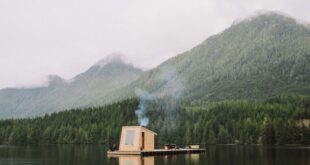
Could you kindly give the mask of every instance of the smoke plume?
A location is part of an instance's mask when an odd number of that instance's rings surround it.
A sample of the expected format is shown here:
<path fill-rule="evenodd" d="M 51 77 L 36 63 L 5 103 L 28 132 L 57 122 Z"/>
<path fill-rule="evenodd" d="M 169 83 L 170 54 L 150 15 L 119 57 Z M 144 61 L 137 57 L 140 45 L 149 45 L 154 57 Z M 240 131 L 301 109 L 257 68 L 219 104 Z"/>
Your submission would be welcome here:
<path fill-rule="evenodd" d="M 184 92 L 184 87 L 182 79 L 176 74 L 176 70 L 174 68 L 170 67 L 166 67 L 160 71 L 158 72 L 160 73 L 155 76 L 157 77 L 153 77 L 155 82 L 157 82 L 149 92 L 140 88 L 136 88 L 135 92 L 140 101 L 139 104 L 138 108 L 135 112 L 138 118 L 138 121 L 141 126 L 148 126 L 149 122 L 149 117 L 147 117 L 147 113 L 151 110 L 150 106 L 148 106 L 152 101 L 159 100 L 165 100 L 166 97 L 171 97 L 169 98 L 177 99 L 181 97 L 183 90 Z M 165 111 L 165 115 L 168 120 L 169 118 L 169 122 L 173 122 L 174 118 L 175 105 L 176 104 L 168 102 L 170 103 L 163 103 L 159 106 Z M 172 123 L 171 126 L 175 125 Z M 154 110 L 154 107 L 153 108 L 152 110 Z"/>
<path fill-rule="evenodd" d="M 150 118 L 146 117 L 146 101 L 155 99 L 155 96 L 139 88 L 138 87 L 135 91 L 136 95 L 138 96 L 140 100 L 138 108 L 139 109 L 135 111 L 135 112 L 138 118 L 138 123 L 139 121 L 140 126 L 147 126 L 149 123 L 149 119 Z"/>

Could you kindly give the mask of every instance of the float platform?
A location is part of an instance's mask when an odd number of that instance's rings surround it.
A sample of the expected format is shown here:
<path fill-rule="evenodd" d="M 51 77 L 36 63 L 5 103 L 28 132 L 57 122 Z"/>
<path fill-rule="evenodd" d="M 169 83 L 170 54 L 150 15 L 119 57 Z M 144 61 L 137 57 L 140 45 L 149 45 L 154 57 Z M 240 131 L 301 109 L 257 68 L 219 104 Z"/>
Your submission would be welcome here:
<path fill-rule="evenodd" d="M 178 154 L 182 154 L 199 153 L 205 153 L 206 151 L 206 149 L 172 149 L 168 150 L 164 149 L 155 149 L 157 150 L 141 151 L 109 151 L 106 153 L 110 156 L 116 155 L 114 156 L 121 155 L 140 155 L 144 156 L 161 155 Z"/>

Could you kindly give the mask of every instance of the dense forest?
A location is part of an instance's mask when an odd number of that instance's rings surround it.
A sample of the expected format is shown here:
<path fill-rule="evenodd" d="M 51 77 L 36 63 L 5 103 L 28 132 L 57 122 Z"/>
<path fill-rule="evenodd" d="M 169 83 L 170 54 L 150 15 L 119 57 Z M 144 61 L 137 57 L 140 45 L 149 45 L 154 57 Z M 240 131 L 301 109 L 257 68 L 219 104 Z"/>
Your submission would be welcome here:
<path fill-rule="evenodd" d="M 58 76 L 50 76 L 48 86 L 32 88 L 9 88 L 0 90 L 0 118 L 19 118 L 39 116 L 49 113 L 56 112 L 74 107 L 99 106 L 106 105 L 137 96 L 136 89 L 139 88 L 156 95 L 177 95 L 188 101 L 198 100 L 219 101 L 241 99 L 262 100 L 270 97 L 284 95 L 309 95 L 310 91 L 310 28 L 289 17 L 273 12 L 267 13 L 233 24 L 225 30 L 208 38 L 191 49 L 170 58 L 149 71 L 144 72 L 123 61 L 118 56 L 111 56 L 99 61 L 84 72 L 69 80 L 65 80 Z"/>
<path fill-rule="evenodd" d="M 150 124 L 146 127 L 158 133 L 157 140 L 157 144 L 174 143 L 180 145 L 184 145 L 193 143 L 202 144 L 276 144 L 280 145 L 285 144 L 310 144 L 310 96 L 279 96 L 258 102 L 241 100 L 235 100 L 216 102 L 206 102 L 184 103 L 177 101 L 172 98 L 166 98 L 151 100 L 146 103 L 146 115 L 150 120 Z M 34 144 L 38 143 L 43 144 L 68 143 L 103 143 L 105 144 L 118 143 L 122 125 L 137 125 L 138 121 L 135 112 L 139 105 L 139 99 L 132 98 L 124 101 L 101 107 L 69 110 L 31 119 L 12 119 L 0 120 L 0 144 Z"/>

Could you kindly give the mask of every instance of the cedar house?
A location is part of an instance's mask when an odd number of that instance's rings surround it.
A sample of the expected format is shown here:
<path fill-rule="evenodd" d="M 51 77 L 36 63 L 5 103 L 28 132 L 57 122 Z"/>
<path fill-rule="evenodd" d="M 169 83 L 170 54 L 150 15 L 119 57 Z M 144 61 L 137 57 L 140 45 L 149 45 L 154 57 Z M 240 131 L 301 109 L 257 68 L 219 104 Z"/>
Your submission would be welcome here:
<path fill-rule="evenodd" d="M 147 151 L 154 150 L 155 148 L 155 135 L 157 135 L 156 133 L 141 126 L 123 126 L 122 129 L 119 147 L 119 151 Z"/>

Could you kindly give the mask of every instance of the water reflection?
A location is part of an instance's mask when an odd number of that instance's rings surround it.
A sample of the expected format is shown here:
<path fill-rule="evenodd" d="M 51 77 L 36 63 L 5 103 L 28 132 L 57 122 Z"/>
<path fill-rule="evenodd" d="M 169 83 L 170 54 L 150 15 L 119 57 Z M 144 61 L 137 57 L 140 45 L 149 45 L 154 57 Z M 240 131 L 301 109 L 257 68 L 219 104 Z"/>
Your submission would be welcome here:
<path fill-rule="evenodd" d="M 200 154 L 190 154 L 190 161 L 191 163 L 189 164 L 195 164 L 193 165 L 199 164 L 199 158 Z"/>
<path fill-rule="evenodd" d="M 151 157 L 131 156 L 111 157 L 107 157 L 107 153 L 106 146 L 100 145 L 59 145 L 37 146 L 0 146 L 0 165 L 12 164 L 35 165 L 53 165 L 57 164 L 66 165 L 123 165 L 206 165 L 249 165 L 247 164 L 256 165 L 310 165 L 310 146 L 279 146 L 275 147 L 255 146 L 208 146 L 206 153 L 200 154 L 183 154 Z"/>
<path fill-rule="evenodd" d="M 174 164 L 178 164 L 176 165 L 183 164 L 187 164 L 198 165 L 200 161 L 200 154 L 186 154 L 184 155 L 174 155 L 154 156 L 148 156 L 128 155 L 121 155 L 117 156 L 113 155 L 114 156 L 109 156 L 110 164 L 115 165 L 146 165 L 165 164 L 169 165 Z"/>
<path fill-rule="evenodd" d="M 121 165 L 153 165 L 155 164 L 155 160 L 154 157 L 149 156 L 147 157 L 138 156 L 132 155 L 126 155 L 122 156 L 115 156 L 109 157 L 110 159 L 111 164 L 116 164 L 114 163 L 119 162 L 118 164 Z"/>

